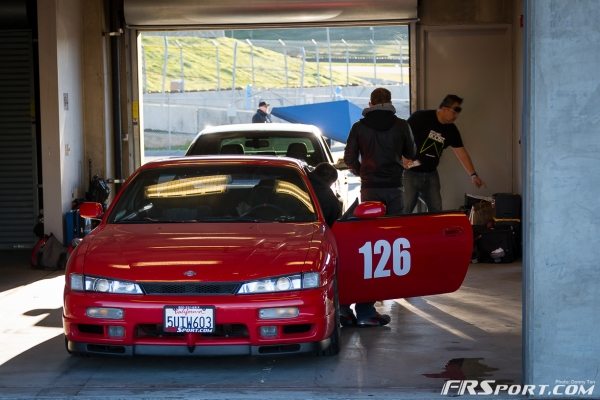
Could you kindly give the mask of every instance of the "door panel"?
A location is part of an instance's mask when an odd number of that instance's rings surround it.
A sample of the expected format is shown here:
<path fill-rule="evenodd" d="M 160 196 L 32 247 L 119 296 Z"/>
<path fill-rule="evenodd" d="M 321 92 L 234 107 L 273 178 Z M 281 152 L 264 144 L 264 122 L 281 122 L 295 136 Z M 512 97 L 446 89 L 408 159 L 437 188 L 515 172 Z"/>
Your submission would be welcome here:
<path fill-rule="evenodd" d="M 471 226 L 465 215 L 460 213 L 443 214 L 413 215 L 344 221 L 337 221 L 333 226 L 339 253 L 338 274 L 340 304 L 347 304 L 452 292 L 458 289 L 464 280 L 471 257 L 473 239 Z"/>

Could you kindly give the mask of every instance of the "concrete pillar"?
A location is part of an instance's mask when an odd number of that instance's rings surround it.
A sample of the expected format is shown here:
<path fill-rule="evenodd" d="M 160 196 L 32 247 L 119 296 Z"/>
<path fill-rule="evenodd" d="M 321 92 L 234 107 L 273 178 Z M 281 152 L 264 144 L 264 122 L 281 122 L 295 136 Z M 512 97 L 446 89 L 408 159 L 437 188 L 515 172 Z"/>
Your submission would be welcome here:
<path fill-rule="evenodd" d="M 565 1 L 561 0 L 528 0 L 524 2 L 525 30 L 523 124 L 524 162 L 524 231 L 525 235 L 524 282 L 524 383 L 555 385 L 567 381 L 596 381 L 593 396 L 568 396 L 594 398 L 600 396 L 600 292 L 600 107 L 600 46 L 600 9 L 596 0 Z"/>
<path fill-rule="evenodd" d="M 52 233 L 63 242 L 63 214 L 71 208 L 72 200 L 83 195 L 85 189 L 83 185 L 83 123 L 82 70 L 82 3 L 77 0 L 38 0 L 38 11 L 40 82 L 40 103 L 42 162 L 44 213 L 46 233 Z"/>

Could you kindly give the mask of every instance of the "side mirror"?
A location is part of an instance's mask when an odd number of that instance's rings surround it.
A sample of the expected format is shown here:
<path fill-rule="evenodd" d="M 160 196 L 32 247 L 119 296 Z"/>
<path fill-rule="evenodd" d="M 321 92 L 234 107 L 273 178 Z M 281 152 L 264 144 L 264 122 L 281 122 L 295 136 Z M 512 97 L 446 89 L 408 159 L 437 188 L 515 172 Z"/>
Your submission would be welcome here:
<path fill-rule="evenodd" d="M 361 219 L 371 219 L 381 217 L 386 214 L 386 207 L 384 203 L 376 201 L 367 201 L 357 205 L 353 213 L 354 216 Z"/>
<path fill-rule="evenodd" d="M 97 219 L 101 219 L 104 212 L 102 205 L 100 203 L 90 202 L 83 202 L 79 207 L 79 211 L 80 217 L 84 218 Z"/>

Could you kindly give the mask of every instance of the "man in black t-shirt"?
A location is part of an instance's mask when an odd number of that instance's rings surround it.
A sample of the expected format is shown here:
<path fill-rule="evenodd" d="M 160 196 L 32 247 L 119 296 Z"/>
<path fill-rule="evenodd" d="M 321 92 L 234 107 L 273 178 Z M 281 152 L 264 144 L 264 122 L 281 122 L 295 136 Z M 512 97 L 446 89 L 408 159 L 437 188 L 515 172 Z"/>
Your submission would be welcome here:
<path fill-rule="evenodd" d="M 431 110 L 417 111 L 409 117 L 408 122 L 412 130 L 417 148 L 417 155 L 414 161 L 405 163 L 405 170 L 403 175 L 404 197 L 404 213 L 410 213 L 415 209 L 419 195 L 426 204 L 429 212 L 442 211 L 442 204 L 439 175 L 437 169 L 443 150 L 447 147 L 451 147 L 456 156 L 469 176 L 473 184 L 479 188 L 485 184 L 476 172 L 471 159 L 463 144 L 459 130 L 454 123 L 462 109 L 461 105 L 464 100 L 458 96 L 449 94 L 443 100 L 437 110 Z"/>

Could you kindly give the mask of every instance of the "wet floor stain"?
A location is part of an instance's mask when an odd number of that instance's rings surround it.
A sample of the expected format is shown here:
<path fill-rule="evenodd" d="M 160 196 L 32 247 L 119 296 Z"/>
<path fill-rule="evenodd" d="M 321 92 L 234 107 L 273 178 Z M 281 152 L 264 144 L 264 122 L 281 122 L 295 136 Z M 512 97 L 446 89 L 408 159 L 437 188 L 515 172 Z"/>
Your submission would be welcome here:
<path fill-rule="evenodd" d="M 430 378 L 440 378 L 450 380 L 482 380 L 492 377 L 492 372 L 499 370 L 497 368 L 489 366 L 482 362 L 484 358 L 454 358 L 447 362 L 442 371 L 429 373 L 424 373 L 423 376 Z M 508 383 L 513 382 L 508 380 L 503 380 L 502 383 Z M 500 381 L 496 379 L 496 384 L 500 384 Z"/>

